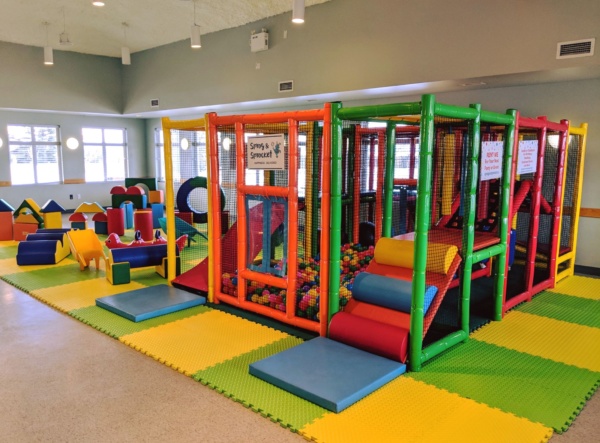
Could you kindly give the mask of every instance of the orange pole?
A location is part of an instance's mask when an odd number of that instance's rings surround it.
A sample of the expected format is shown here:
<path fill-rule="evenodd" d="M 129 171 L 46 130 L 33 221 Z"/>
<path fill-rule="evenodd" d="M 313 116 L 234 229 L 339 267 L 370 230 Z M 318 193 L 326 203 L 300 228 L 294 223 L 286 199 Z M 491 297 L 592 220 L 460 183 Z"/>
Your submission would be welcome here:
<path fill-rule="evenodd" d="M 286 303 L 286 315 L 288 319 L 295 318 L 296 302 L 296 282 L 298 262 L 298 189 L 297 183 L 298 179 L 298 122 L 291 118 L 288 122 L 288 190 L 288 251 L 288 281 Z"/>
<path fill-rule="evenodd" d="M 248 248 L 247 229 L 247 217 L 245 205 L 245 196 L 243 189 L 245 182 L 245 152 L 244 127 L 241 122 L 235 123 L 236 143 L 236 180 L 238 185 L 237 202 L 237 209 L 238 217 L 237 224 L 238 252 L 237 256 L 238 282 L 237 288 L 238 300 L 240 303 L 244 301 L 246 296 L 246 280 L 242 277 L 241 272 L 247 269 L 247 252 Z"/>
<path fill-rule="evenodd" d="M 285 123 L 290 119 L 293 119 L 299 121 L 308 121 L 323 120 L 323 110 L 305 110 L 303 111 L 290 111 L 267 114 L 254 114 L 240 115 L 218 116 L 216 121 L 217 125 L 233 125 L 239 123 L 247 125 L 252 124 Z"/>
<path fill-rule="evenodd" d="M 214 210 L 212 213 L 212 225 L 209 223 L 209 257 L 208 262 L 209 266 L 208 277 L 208 301 L 218 303 L 218 298 L 216 295 L 221 291 L 222 279 L 221 246 L 221 210 Z M 206 115 L 207 127 L 207 140 L 209 140 L 209 154 L 208 158 L 209 166 L 209 190 L 211 197 L 212 208 L 221 208 L 219 180 L 220 173 L 218 155 L 219 151 L 218 142 L 218 132 L 214 123 L 215 113 L 210 113 Z"/>
<path fill-rule="evenodd" d="M 324 227 L 321 231 L 321 245 L 320 290 L 319 335 L 326 336 L 327 332 L 329 313 L 329 295 L 330 253 L 330 230 L 326 228 L 330 226 L 331 202 L 331 106 L 328 102 L 325 106 L 323 130 L 322 153 L 322 164 L 321 221 L 321 226 Z"/>
<path fill-rule="evenodd" d="M 259 195 L 264 197 L 268 197 L 272 196 L 277 197 L 288 197 L 289 191 L 288 187 L 265 186 L 243 185 L 238 185 L 238 191 L 244 193 L 244 194 Z"/>

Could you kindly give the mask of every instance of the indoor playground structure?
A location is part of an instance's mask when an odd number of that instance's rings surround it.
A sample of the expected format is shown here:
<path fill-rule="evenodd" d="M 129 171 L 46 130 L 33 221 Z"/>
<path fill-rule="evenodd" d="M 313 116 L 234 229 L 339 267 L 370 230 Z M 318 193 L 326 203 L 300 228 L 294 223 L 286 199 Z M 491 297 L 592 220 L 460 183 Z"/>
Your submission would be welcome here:
<path fill-rule="evenodd" d="M 434 96 L 425 94 L 420 102 L 346 108 L 339 103 L 326 104 L 323 109 L 265 114 L 220 116 L 213 112 L 203 119 L 178 122 L 163 118 L 165 158 L 168 249 L 169 267 L 175 267 L 177 222 L 182 220 L 196 230 L 206 222 L 207 249 L 178 277 L 169 279 L 177 287 L 208 296 L 209 303 L 225 303 L 322 336 L 250 365 L 250 373 L 337 413 L 410 368 L 414 372 L 433 357 L 467 340 L 472 332 L 491 320 L 501 320 L 505 313 L 542 290 L 553 287 L 559 272 L 567 272 L 574 259 L 586 126 L 571 128 L 566 120 L 555 124 L 544 118 L 528 119 L 511 110 L 503 114 L 483 110 L 480 105 L 462 107 L 437 103 Z M 185 136 L 195 138 L 194 163 L 207 165 L 200 178 L 196 169 L 185 174 L 172 142 Z M 200 209 L 189 202 L 192 184 L 206 192 Z M 335 384 L 341 368 L 356 366 L 362 370 Z M 186 192 L 176 197 L 176 183 Z"/>

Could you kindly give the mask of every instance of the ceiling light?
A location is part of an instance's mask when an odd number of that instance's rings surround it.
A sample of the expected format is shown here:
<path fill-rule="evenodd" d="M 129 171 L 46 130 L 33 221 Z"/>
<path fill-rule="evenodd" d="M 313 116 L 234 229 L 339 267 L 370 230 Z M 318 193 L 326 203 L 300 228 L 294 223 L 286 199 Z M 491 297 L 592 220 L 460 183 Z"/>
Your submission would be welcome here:
<path fill-rule="evenodd" d="M 43 22 L 44 25 L 46 29 L 46 45 L 44 48 L 44 64 L 47 65 L 53 65 L 53 49 L 49 44 L 49 38 L 48 31 L 49 23 L 47 22 Z"/>
<path fill-rule="evenodd" d="M 127 30 L 128 24 L 125 22 L 122 23 L 123 28 L 124 38 L 124 46 L 122 46 L 121 51 L 122 64 L 125 65 L 130 65 L 131 61 L 130 50 L 127 45 Z"/>
<path fill-rule="evenodd" d="M 297 23 L 299 24 L 304 23 L 305 4 L 305 0 L 293 0 L 292 21 L 293 23 Z"/>
<path fill-rule="evenodd" d="M 193 24 L 191 27 L 191 31 L 190 38 L 191 48 L 196 49 L 201 48 L 201 40 L 200 27 L 196 23 L 196 1 L 194 0 L 193 3 Z"/>
<path fill-rule="evenodd" d="M 105 2 L 104 1 L 94 0 L 92 2 L 93 7 L 94 6 L 99 7 L 105 6 Z"/>
<path fill-rule="evenodd" d="M 71 46 L 72 44 L 66 31 L 66 22 L 65 13 L 65 9 L 63 6 L 63 31 L 59 36 L 59 44 L 63 46 Z"/>

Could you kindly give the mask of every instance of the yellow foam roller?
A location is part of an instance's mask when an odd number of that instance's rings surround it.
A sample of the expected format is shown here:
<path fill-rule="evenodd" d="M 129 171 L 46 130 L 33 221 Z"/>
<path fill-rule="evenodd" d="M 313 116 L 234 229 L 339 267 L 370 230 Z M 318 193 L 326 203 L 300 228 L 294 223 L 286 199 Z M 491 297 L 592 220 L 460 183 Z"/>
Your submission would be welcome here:
<path fill-rule="evenodd" d="M 412 269 L 414 256 L 414 242 L 407 240 L 400 240 L 388 238 L 381 238 L 377 243 L 374 253 L 374 257 L 377 263 L 386 265 L 403 267 Z M 458 250 L 456 246 L 437 243 L 429 243 L 427 250 L 427 258 L 426 269 L 429 271 L 446 274 Z"/>

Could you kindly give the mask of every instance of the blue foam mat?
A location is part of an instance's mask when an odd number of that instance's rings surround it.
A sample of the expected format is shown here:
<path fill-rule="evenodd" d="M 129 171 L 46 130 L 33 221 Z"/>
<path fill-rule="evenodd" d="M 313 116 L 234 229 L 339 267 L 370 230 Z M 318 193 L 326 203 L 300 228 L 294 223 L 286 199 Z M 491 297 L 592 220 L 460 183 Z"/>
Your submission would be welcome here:
<path fill-rule="evenodd" d="M 205 297 L 200 296 L 163 284 L 135 290 L 96 299 L 96 305 L 102 308 L 135 322 L 138 322 L 206 303 Z"/>
<path fill-rule="evenodd" d="M 323 337 L 318 337 L 282 352 L 250 364 L 249 370 L 250 374 L 336 413 L 340 412 L 405 372 L 406 365 L 349 346 Z"/>

